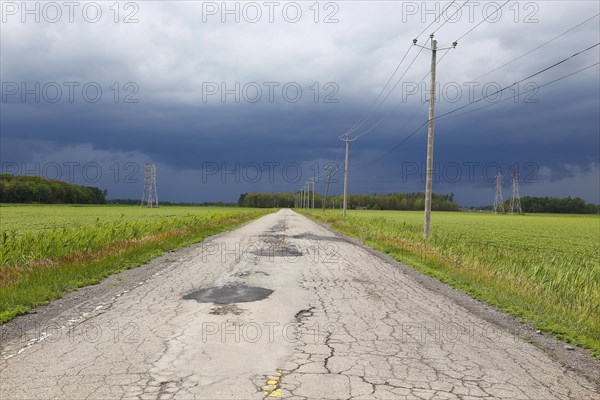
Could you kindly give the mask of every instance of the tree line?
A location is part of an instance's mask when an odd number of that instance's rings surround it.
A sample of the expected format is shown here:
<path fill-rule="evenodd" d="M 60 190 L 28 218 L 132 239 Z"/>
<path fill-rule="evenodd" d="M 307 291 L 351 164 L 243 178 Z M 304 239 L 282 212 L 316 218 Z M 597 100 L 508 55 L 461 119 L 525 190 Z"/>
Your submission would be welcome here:
<path fill-rule="evenodd" d="M 348 200 L 347 208 L 352 209 L 393 210 L 424 210 L 424 193 L 394 193 L 392 194 L 354 194 L 348 195 Z M 291 208 L 295 206 L 296 193 L 283 192 L 275 193 L 258 192 L 258 193 L 242 193 L 237 201 L 240 207 L 273 208 L 287 207 Z M 459 207 L 453 200 L 454 194 L 433 194 L 432 199 L 432 209 L 438 211 L 458 211 Z M 326 204 L 326 208 L 342 208 L 343 195 L 335 195 L 327 197 Z M 315 193 L 315 208 L 322 208 L 324 199 L 324 196 Z M 312 206 L 312 195 L 311 193 L 310 201 Z"/>
<path fill-rule="evenodd" d="M 596 214 L 600 212 L 600 205 L 596 205 L 592 203 L 587 203 L 582 199 L 578 197 L 556 198 L 558 197 L 533 197 L 527 196 L 521 198 L 521 206 L 524 213 L 562 213 L 585 214 Z"/>
<path fill-rule="evenodd" d="M 556 213 L 585 214 L 596 214 L 600 213 L 600 206 L 592 203 L 587 203 L 582 199 L 578 197 L 568 197 L 564 198 L 552 197 L 543 197 L 525 196 L 520 199 L 523 213 Z M 494 207 L 491 205 L 477 207 L 469 207 L 470 210 L 474 210 L 491 211 Z M 504 210 L 510 210 L 510 199 L 503 202 Z"/>
<path fill-rule="evenodd" d="M 199 206 L 222 207 L 228 207 L 237 206 L 237 203 L 233 202 L 225 202 L 221 201 L 213 202 L 181 202 L 163 201 L 159 201 L 159 206 Z M 142 200 L 138 199 L 107 199 L 105 204 L 124 205 L 140 205 Z"/>
<path fill-rule="evenodd" d="M 77 185 L 57 180 L 52 180 L 35 176 L 21 176 L 6 174 L 0 174 L 0 203 L 44 203 L 91 204 L 104 204 L 106 200 L 107 191 L 94 187 Z"/>

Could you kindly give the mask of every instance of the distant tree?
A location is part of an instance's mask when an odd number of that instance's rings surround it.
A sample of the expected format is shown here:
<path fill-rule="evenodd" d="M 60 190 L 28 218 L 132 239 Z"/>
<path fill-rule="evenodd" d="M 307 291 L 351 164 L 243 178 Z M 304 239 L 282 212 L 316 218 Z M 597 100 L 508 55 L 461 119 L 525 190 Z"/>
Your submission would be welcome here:
<path fill-rule="evenodd" d="M 106 192 L 94 187 L 76 185 L 61 181 L 32 176 L 19 176 L 7 174 L 0 174 L 0 202 L 7 203 L 47 203 L 90 204 L 101 204 L 105 203 Z"/>
<path fill-rule="evenodd" d="M 545 197 L 536 197 L 526 196 L 521 198 L 521 205 L 524 213 L 561 213 L 584 214 L 597 214 L 600 210 L 600 206 L 592 203 L 588 203 L 586 204 L 584 200 L 578 197 L 573 198 L 569 196 L 568 198 Z M 505 207 L 509 204 L 507 200 Z"/>
<path fill-rule="evenodd" d="M 395 193 L 391 194 L 348 194 L 348 208 L 353 209 L 396 210 L 424 210 L 424 193 L 418 193 L 404 194 L 400 193 Z M 296 193 L 278 192 L 280 193 L 247 193 L 241 194 L 237 205 L 244 207 L 257 207 L 261 208 L 282 207 L 293 207 Z M 438 195 L 434 194 L 432 197 L 432 209 L 436 210 L 459 211 L 458 205 L 452 201 L 454 195 Z M 339 208 L 342 203 L 342 196 L 330 196 L 327 201 L 328 207 L 334 207 Z M 323 198 L 320 194 L 315 194 L 315 208 L 321 208 L 323 203 Z M 309 198 L 309 202 L 312 206 L 312 193 Z"/>

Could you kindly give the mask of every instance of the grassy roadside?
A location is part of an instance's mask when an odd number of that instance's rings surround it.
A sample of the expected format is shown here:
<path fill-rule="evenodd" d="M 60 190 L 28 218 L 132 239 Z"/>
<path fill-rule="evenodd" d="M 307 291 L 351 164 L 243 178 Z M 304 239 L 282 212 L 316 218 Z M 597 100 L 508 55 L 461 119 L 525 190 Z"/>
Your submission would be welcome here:
<path fill-rule="evenodd" d="M 121 271 L 138 266 L 168 251 L 199 242 L 209 236 L 222 232 L 270 213 L 272 210 L 247 209 L 239 212 L 212 212 L 208 215 L 198 215 L 175 219 L 171 216 L 161 216 L 158 222 L 147 226 L 147 221 L 136 223 L 131 221 L 117 222 L 115 226 L 123 227 L 123 223 L 128 224 L 127 235 L 121 233 L 122 229 L 105 237 L 105 241 L 98 241 L 97 236 L 100 231 L 105 231 L 108 227 L 103 224 L 94 224 L 87 226 L 76 226 L 71 229 L 59 228 L 64 235 L 56 235 L 53 247 L 48 244 L 56 230 L 52 229 L 46 234 L 42 233 L 37 237 L 39 242 L 31 246 L 24 242 L 14 246 L 29 257 L 21 256 L 22 262 L 6 262 L 0 266 L 0 323 L 4 323 L 18 315 L 26 313 L 33 307 L 44 304 L 80 287 L 99 283 L 103 278 Z M 84 245 L 74 248 L 78 251 L 66 251 L 57 248 L 65 237 L 85 232 L 85 236 L 78 241 Z M 28 240 L 34 235 L 31 231 L 26 231 L 16 237 Z M 153 227 L 153 231 L 144 230 L 149 226 Z M 43 250 L 48 247 L 47 255 Z"/>
<path fill-rule="evenodd" d="M 356 238 L 408 265 L 468 293 L 473 297 L 482 300 L 567 342 L 589 349 L 593 356 L 600 359 L 600 266 L 597 240 L 600 224 L 598 217 L 556 216 L 533 215 L 529 216 L 481 215 L 466 213 L 435 213 L 431 238 L 427 241 L 422 240 L 422 213 L 400 212 L 352 211 L 344 222 L 339 212 L 329 212 L 297 210 L 303 214 L 318 221 L 329 224 L 332 228 Z"/>

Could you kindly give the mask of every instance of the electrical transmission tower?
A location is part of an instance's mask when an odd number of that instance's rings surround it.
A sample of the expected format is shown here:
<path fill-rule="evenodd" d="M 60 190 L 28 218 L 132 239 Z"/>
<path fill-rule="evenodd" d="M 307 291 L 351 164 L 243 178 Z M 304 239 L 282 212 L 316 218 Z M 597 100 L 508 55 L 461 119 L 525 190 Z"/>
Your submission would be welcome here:
<path fill-rule="evenodd" d="M 502 192 L 502 176 L 501 172 L 498 172 L 496 176 L 496 183 L 495 196 L 493 206 L 493 213 L 495 214 L 500 213 L 504 213 L 504 206 Z"/>
<path fill-rule="evenodd" d="M 156 184 L 156 167 L 154 163 L 146 163 L 144 170 L 144 188 L 141 203 L 142 208 L 145 206 L 151 208 L 158 207 L 158 202 Z"/>
<path fill-rule="evenodd" d="M 512 173 L 512 193 L 510 201 L 510 214 L 522 214 L 522 210 L 521 206 L 519 190 L 519 173 L 516 169 Z"/>

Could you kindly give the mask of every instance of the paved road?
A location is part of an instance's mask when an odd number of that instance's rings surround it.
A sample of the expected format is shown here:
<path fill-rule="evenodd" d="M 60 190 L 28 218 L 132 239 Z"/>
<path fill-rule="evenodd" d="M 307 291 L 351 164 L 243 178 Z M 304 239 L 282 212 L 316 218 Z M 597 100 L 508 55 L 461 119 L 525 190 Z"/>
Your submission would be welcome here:
<path fill-rule="evenodd" d="M 417 283 L 404 269 L 340 237 L 290 210 L 282 210 L 203 243 L 180 255 L 131 290 L 121 292 L 80 315 L 75 315 L 76 307 L 51 319 L 52 325 L 26 341 L 15 338 L 4 344 L 0 366 L 0 398 L 5 399 L 61 398 L 68 399 L 261 399 L 267 397 L 293 399 L 480 399 L 484 398 L 555 399 L 599 399 L 596 386 L 548 357 L 543 351 L 488 323 L 436 291 Z M 97 299 L 82 299 L 88 306 Z M 262 300 L 239 302 L 265 296 Z"/>

